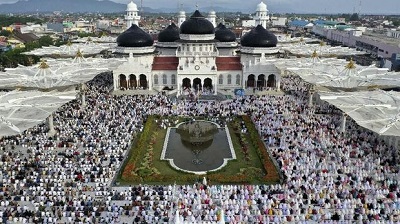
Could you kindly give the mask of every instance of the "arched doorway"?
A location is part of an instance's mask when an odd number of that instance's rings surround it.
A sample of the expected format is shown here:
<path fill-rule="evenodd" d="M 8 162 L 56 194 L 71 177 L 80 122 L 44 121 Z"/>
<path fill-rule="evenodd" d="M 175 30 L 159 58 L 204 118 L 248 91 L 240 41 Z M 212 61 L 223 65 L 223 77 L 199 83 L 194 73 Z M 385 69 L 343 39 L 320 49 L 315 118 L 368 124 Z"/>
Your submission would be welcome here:
<path fill-rule="evenodd" d="M 129 78 L 130 82 L 129 80 L 130 84 L 130 89 L 136 89 L 137 87 L 137 83 L 136 76 L 132 74 L 130 74 Z"/>
<path fill-rule="evenodd" d="M 257 86 L 258 88 L 262 88 L 265 87 L 265 76 L 264 74 L 260 74 L 259 76 L 258 74 Z"/>
<path fill-rule="evenodd" d="M 255 87 L 255 76 L 254 74 L 250 74 L 248 77 L 247 82 L 247 87 Z"/>
<path fill-rule="evenodd" d="M 120 89 L 127 89 L 127 83 L 126 76 L 122 74 L 120 74 L 119 79 Z"/>
<path fill-rule="evenodd" d="M 267 87 L 271 87 L 275 88 L 276 86 L 276 76 L 273 74 L 272 74 L 268 76 Z"/>
<path fill-rule="evenodd" d="M 144 89 L 147 89 L 147 82 L 146 75 L 142 74 L 139 76 L 139 86 Z"/>
<path fill-rule="evenodd" d="M 204 89 L 208 90 L 212 90 L 213 88 L 212 84 L 212 80 L 211 78 L 207 78 L 205 79 L 204 80 L 204 86 L 203 84 Z"/>
<path fill-rule="evenodd" d="M 201 90 L 202 89 L 202 85 L 201 80 L 200 78 L 195 78 L 193 81 L 193 86 L 195 90 Z"/>
<path fill-rule="evenodd" d="M 184 78 L 182 82 L 182 85 L 183 89 L 191 88 L 191 80 L 188 78 Z"/>

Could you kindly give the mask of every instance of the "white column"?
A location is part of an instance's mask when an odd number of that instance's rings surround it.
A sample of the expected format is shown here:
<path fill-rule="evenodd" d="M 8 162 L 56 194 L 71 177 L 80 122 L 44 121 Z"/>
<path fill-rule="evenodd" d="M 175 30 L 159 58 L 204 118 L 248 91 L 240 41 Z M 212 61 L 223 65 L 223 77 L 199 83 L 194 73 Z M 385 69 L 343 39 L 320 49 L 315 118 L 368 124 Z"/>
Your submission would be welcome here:
<path fill-rule="evenodd" d="M 242 89 L 245 89 L 246 87 L 246 85 L 245 74 L 242 74 Z"/>
<path fill-rule="evenodd" d="M 151 75 L 149 75 L 148 80 L 148 86 L 149 90 L 152 90 L 152 80 Z"/>
<path fill-rule="evenodd" d="M 52 112 L 48 118 L 48 122 L 49 130 L 48 134 L 51 136 L 53 136 L 56 132 L 56 130 L 54 129 L 53 116 L 53 115 Z"/>
<path fill-rule="evenodd" d="M 117 90 L 118 88 L 118 77 L 117 79 L 115 75 L 113 80 L 114 80 L 113 86 L 114 84 L 114 90 Z"/>
<path fill-rule="evenodd" d="M 181 93 L 181 83 L 182 81 L 179 75 L 177 75 L 177 95 L 178 97 Z"/>
<path fill-rule="evenodd" d="M 138 76 L 136 83 L 137 83 L 136 87 L 137 89 L 140 85 L 139 79 L 140 80 Z"/>
<path fill-rule="evenodd" d="M 280 91 L 280 80 L 281 79 L 277 80 L 276 85 L 277 92 L 278 91 Z"/>
<path fill-rule="evenodd" d="M 212 79 L 212 80 L 214 87 L 214 95 L 217 95 L 217 92 L 218 88 L 217 87 L 218 85 L 216 81 L 216 77 L 214 76 Z"/>
<path fill-rule="evenodd" d="M 346 132 L 346 119 L 347 115 L 344 113 L 343 112 L 342 117 L 340 129 L 341 132 L 344 133 Z"/>

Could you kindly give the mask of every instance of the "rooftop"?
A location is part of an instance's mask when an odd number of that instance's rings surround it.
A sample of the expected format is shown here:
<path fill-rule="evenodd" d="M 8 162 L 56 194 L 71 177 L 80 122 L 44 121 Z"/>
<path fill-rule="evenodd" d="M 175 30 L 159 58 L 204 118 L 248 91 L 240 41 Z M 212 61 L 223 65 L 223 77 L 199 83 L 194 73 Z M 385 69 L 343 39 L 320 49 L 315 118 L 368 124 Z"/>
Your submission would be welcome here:
<path fill-rule="evenodd" d="M 395 38 L 391 38 L 386 35 L 387 32 L 385 31 L 384 33 L 380 33 L 368 31 L 366 32 L 364 32 L 363 35 L 364 36 L 370 39 L 372 39 L 379 42 L 383 42 L 387 44 L 398 46 L 400 44 L 400 40 Z"/>

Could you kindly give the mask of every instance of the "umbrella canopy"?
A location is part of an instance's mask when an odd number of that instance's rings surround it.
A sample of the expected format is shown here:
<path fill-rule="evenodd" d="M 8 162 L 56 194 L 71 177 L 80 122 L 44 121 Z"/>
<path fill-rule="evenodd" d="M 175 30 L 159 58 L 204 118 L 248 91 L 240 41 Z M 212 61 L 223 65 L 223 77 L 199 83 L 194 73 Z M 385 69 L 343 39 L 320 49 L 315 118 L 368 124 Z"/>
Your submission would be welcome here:
<path fill-rule="evenodd" d="M 326 101 L 335 106 L 351 117 L 357 124 L 381 135 L 396 136 L 400 136 L 400 93 L 392 91 L 389 92 L 381 90 L 376 90 L 374 91 L 346 92 L 335 93 L 329 92 L 319 92 L 320 99 Z"/>
<path fill-rule="evenodd" d="M 311 56 L 312 57 L 306 58 L 294 58 L 286 59 L 282 58 L 269 60 L 272 63 L 280 70 L 284 71 L 290 69 L 295 70 L 295 68 L 305 68 L 309 69 L 315 66 L 319 66 L 342 65 L 346 63 L 347 62 L 343 59 L 331 58 L 320 58 L 316 53 Z"/>
<path fill-rule="evenodd" d="M 108 36 L 102 36 L 100 37 L 85 37 L 79 38 L 75 40 L 71 41 L 73 42 L 76 43 L 93 43 L 91 42 L 100 43 L 116 43 L 116 37 Z"/>
<path fill-rule="evenodd" d="M 356 50 L 356 49 L 345 47 L 338 46 L 334 47 L 334 46 L 327 45 L 323 42 L 319 43 L 321 44 L 300 44 L 296 43 L 283 45 L 281 47 L 282 50 L 288 51 L 293 54 L 295 55 L 304 56 L 310 56 L 315 50 L 320 56 L 321 57 L 335 57 L 342 56 L 361 55 L 367 53 L 365 52 Z"/>
<path fill-rule="evenodd" d="M 19 66 L 16 68 L 7 68 L 5 72 L 0 72 L 0 87 L 4 88 L 21 87 L 28 87 L 33 88 L 46 89 L 65 86 L 69 86 L 87 82 L 94 78 L 97 75 L 101 73 L 114 70 L 116 68 L 126 60 L 114 58 L 109 59 L 97 58 L 84 58 L 79 50 L 74 59 L 56 59 L 58 60 L 51 59 L 47 61 L 43 60 L 38 64 L 33 66 Z"/>
<path fill-rule="evenodd" d="M 0 92 L 0 137 L 18 134 L 42 122 L 52 113 L 64 104 L 76 98 L 76 91 L 70 91 L 63 92 L 53 91 L 47 92 L 33 91 L 13 91 L 9 92 Z"/>
<path fill-rule="evenodd" d="M 346 88 L 369 87 L 378 85 L 389 86 L 399 86 L 400 82 L 394 72 L 393 75 L 389 75 L 388 69 L 384 68 L 378 68 L 374 66 L 364 66 L 356 65 L 352 60 L 348 62 L 342 61 L 343 62 L 338 61 L 330 63 L 320 62 L 322 63 L 314 63 L 308 67 L 303 66 L 288 68 L 286 69 L 298 75 L 307 82 L 322 86 L 338 88 Z M 378 82 L 374 82 L 374 80 L 381 80 Z"/>
<path fill-rule="evenodd" d="M 305 44 L 311 42 L 316 42 L 320 40 L 312 38 L 304 37 L 292 37 L 291 35 L 287 34 L 285 35 L 277 35 L 278 41 L 278 47 L 283 46 L 290 44 L 294 45 Z"/>
<path fill-rule="evenodd" d="M 83 55 L 94 55 L 98 54 L 104 50 L 109 50 L 115 47 L 117 45 L 114 43 L 98 43 L 90 42 L 88 43 L 69 43 L 65 45 L 59 46 L 61 47 L 52 46 L 44 47 L 33 50 L 28 52 L 24 52 L 24 54 L 29 55 L 43 56 L 54 57 L 74 57 L 77 51 L 79 50 L 81 51 Z"/>

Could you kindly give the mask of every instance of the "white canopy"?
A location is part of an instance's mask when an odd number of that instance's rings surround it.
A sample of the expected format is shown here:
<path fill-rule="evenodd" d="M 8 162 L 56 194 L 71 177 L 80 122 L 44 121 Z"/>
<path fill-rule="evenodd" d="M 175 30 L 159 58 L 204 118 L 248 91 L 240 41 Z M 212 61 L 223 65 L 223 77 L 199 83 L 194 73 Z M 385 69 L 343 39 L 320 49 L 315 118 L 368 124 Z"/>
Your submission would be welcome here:
<path fill-rule="evenodd" d="M 392 91 L 389 92 L 381 90 L 376 90 L 374 91 L 346 92 L 335 93 L 329 92 L 319 92 L 320 98 L 335 106 L 351 117 L 357 124 L 381 135 L 400 136 L 400 93 Z"/>
<path fill-rule="evenodd" d="M 10 92 L 0 92 L 0 137 L 18 134 L 44 121 L 49 115 L 55 111 L 62 105 L 76 98 L 76 91 L 59 92 L 55 91 L 46 92 L 34 91 L 12 91 Z"/>
<path fill-rule="evenodd" d="M 342 65 L 346 63 L 347 62 L 343 59 L 331 58 L 319 58 L 318 55 L 315 55 L 309 58 L 291 58 L 287 59 L 285 58 L 281 58 L 269 60 L 272 63 L 279 69 L 284 71 L 285 70 L 299 68 L 310 68 L 314 66 L 314 64 L 321 65 L 328 65 L 326 66 L 333 65 Z"/>
<path fill-rule="evenodd" d="M 346 62 L 343 59 L 343 63 L 327 63 L 325 62 L 309 64 L 310 65 L 287 68 L 290 71 L 298 75 L 307 82 L 322 86 L 338 88 L 354 88 L 361 87 L 384 86 L 400 86 L 400 73 L 396 73 L 388 72 L 388 68 L 378 68 L 374 66 L 365 66 L 355 65 L 354 61 Z"/>
<path fill-rule="evenodd" d="M 361 55 L 366 53 L 362 51 L 357 51 L 356 49 L 352 48 L 337 46 L 333 46 L 327 45 L 322 42 L 319 44 L 303 44 L 295 43 L 282 45 L 281 44 L 280 49 L 288 51 L 292 53 L 292 54 L 304 56 L 309 56 L 311 55 L 316 51 L 320 57 L 335 57 L 342 56 Z"/>
<path fill-rule="evenodd" d="M 5 72 L 0 72 L 0 87 L 6 88 L 7 87 L 26 87 L 46 89 L 57 87 L 74 85 L 87 82 L 94 78 L 97 75 L 101 73 L 114 70 L 118 66 L 123 63 L 126 59 L 110 58 L 112 59 L 94 58 L 83 58 L 78 51 L 77 56 L 73 59 L 56 59 L 58 60 L 51 59 L 48 61 L 43 61 L 36 65 L 26 67 L 21 65 L 16 68 L 7 68 Z"/>
<path fill-rule="evenodd" d="M 69 43 L 65 45 L 59 46 L 61 47 L 52 46 L 44 47 L 33 50 L 29 52 L 25 52 L 24 54 L 29 55 L 43 56 L 47 56 L 52 57 L 52 56 L 67 57 L 74 57 L 77 51 L 81 51 L 82 55 L 92 55 L 99 54 L 101 51 L 111 49 L 115 47 L 117 45 L 114 43 L 99 43 L 89 42 L 87 43 Z"/>
<path fill-rule="evenodd" d="M 72 42 L 81 43 L 88 43 L 92 42 L 101 43 L 116 43 L 116 37 L 108 36 L 102 36 L 100 37 L 83 37 L 72 41 Z"/>
<path fill-rule="evenodd" d="M 291 35 L 285 34 L 287 35 L 277 35 L 278 43 L 278 47 L 287 45 L 288 44 L 306 44 L 306 43 L 319 41 L 318 39 L 303 37 L 292 37 Z"/>

